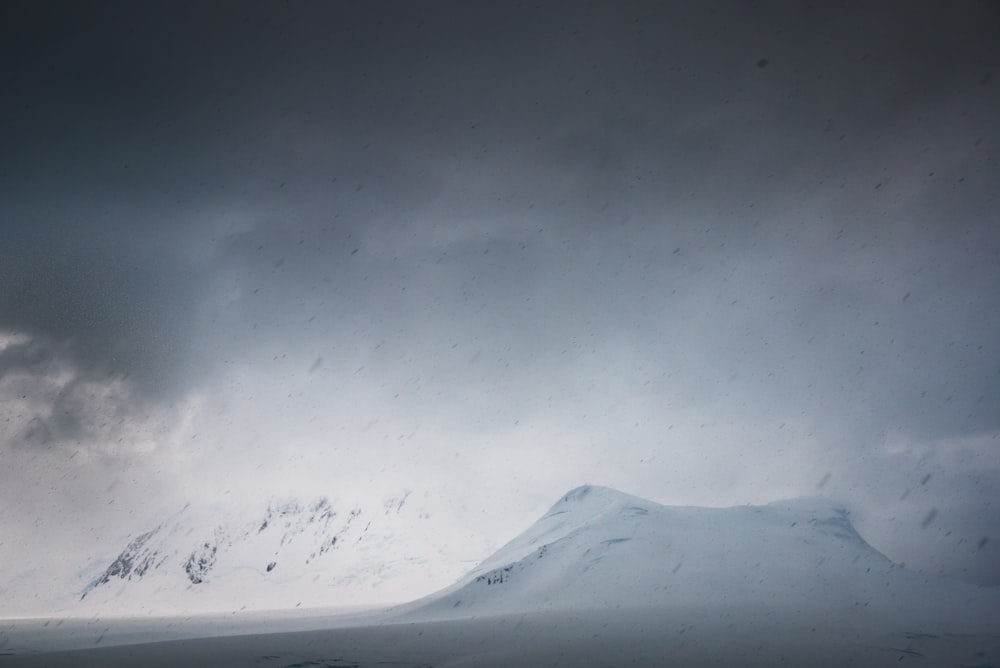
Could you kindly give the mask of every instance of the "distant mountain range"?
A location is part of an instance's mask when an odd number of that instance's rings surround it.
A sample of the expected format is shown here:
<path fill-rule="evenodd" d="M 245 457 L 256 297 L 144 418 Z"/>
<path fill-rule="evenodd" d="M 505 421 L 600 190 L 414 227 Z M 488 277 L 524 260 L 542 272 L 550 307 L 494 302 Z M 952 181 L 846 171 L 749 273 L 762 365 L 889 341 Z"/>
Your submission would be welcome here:
<path fill-rule="evenodd" d="M 846 509 L 825 499 L 797 499 L 764 505 L 724 508 L 670 507 L 603 487 L 583 486 L 568 492 L 532 526 L 480 563 L 457 560 L 455 546 L 439 542 L 422 499 L 406 491 L 365 504 L 333 502 L 326 498 L 262 501 L 260 508 L 200 510 L 188 506 L 134 534 L 114 555 L 81 571 L 85 578 L 75 591 L 68 587 L 59 614 L 129 615 L 395 604 L 408 591 L 414 600 L 388 611 L 391 618 L 424 621 L 553 611 L 655 608 L 741 610 L 866 625 L 892 621 L 893 626 L 965 633 L 1000 619 L 1000 590 L 944 580 L 908 571 L 875 550 L 856 532 Z M 36 579 L 8 584 L 9 591 L 28 591 Z"/>
<path fill-rule="evenodd" d="M 441 577 L 456 577 L 472 564 L 452 563 L 450 571 L 440 566 L 454 560 L 454 555 L 442 555 L 433 541 L 421 534 L 429 514 L 405 491 L 374 505 L 336 505 L 328 499 L 272 501 L 258 511 L 236 514 L 197 512 L 188 506 L 133 537 L 77 595 L 79 609 L 120 612 L 151 611 L 179 611 L 187 609 L 225 609 L 366 604 L 399 600 L 389 585 L 423 572 L 428 581 L 422 591 L 433 590 L 433 584 L 447 584 Z"/>
<path fill-rule="evenodd" d="M 412 553 L 425 515 L 406 493 L 372 506 L 341 506 L 325 500 L 273 502 L 244 518 L 197 516 L 188 508 L 135 536 L 85 588 L 78 603 L 110 613 L 128 609 L 130 618 L 77 617 L 52 633 L 46 620 L 29 621 L 0 628 L 0 661 L 50 666 L 119 665 L 186 665 L 244 666 L 251 663 L 272 668 L 313 665 L 594 666 L 617 665 L 738 665 L 897 666 L 900 662 L 978 668 L 1000 665 L 1000 589 L 950 581 L 905 570 L 874 549 L 856 532 L 846 509 L 825 499 L 809 498 L 730 508 L 669 507 L 603 487 L 583 486 L 570 491 L 534 524 L 452 584 L 404 605 L 338 617 L 321 610 L 203 617 L 176 613 L 208 596 L 237 610 L 250 603 L 301 596 L 330 605 L 379 587 L 437 569 L 432 555 Z M 86 654 L 35 655 L 39 650 L 85 649 Z M 180 642 L 124 648 L 117 645 L 170 639 Z M 165 608 L 175 616 L 156 619 Z"/>
<path fill-rule="evenodd" d="M 268 506 L 260 518 L 240 525 L 219 524 L 213 527 L 210 537 L 194 536 L 181 517 L 159 525 L 133 539 L 104 572 L 84 590 L 81 599 L 91 592 L 116 580 L 136 581 L 157 570 L 174 571 L 182 569 L 191 585 L 200 585 L 214 576 L 218 562 L 226 566 L 232 555 L 259 555 L 268 561 L 259 564 L 258 573 L 269 573 L 277 567 L 279 559 L 292 561 L 297 566 L 306 565 L 346 541 L 352 534 L 352 524 L 363 514 L 359 507 L 339 514 L 325 497 L 314 502 L 305 506 L 293 501 Z M 361 540 L 372 524 L 369 520 L 357 539 Z M 396 512 L 400 511 L 405 501 L 405 496 L 399 500 Z"/>

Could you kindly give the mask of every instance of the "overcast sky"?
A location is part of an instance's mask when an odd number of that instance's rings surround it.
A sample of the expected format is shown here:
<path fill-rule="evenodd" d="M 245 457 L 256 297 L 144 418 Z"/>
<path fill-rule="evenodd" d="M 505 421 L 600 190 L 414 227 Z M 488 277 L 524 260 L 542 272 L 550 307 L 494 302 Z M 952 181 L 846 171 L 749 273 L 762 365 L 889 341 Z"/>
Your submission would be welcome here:
<path fill-rule="evenodd" d="M 356 2 L 22 3 L 0 5 L 0 562 L 91 559 L 99 546 L 140 529 L 151 508 L 257 499 L 263 494 L 321 493 L 344 498 L 432 489 L 446 508 L 440 531 L 479 532 L 500 544 L 528 525 L 570 486 L 595 482 L 668 504 L 731 505 L 821 493 L 844 501 L 867 539 L 897 561 L 977 582 L 1000 584 L 1000 179 L 998 7 L 992 3 L 522 3 Z"/>

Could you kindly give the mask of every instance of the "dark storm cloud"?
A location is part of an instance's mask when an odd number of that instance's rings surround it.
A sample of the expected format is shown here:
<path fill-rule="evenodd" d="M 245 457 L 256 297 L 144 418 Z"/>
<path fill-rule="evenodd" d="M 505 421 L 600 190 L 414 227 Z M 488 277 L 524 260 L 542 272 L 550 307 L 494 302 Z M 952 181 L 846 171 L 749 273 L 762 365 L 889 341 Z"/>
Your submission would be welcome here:
<path fill-rule="evenodd" d="M 736 296 L 781 301 L 783 309 L 718 308 L 713 327 L 750 318 L 768 341 L 830 339 L 823 356 L 854 373 L 873 319 L 911 293 L 906 312 L 925 311 L 945 294 L 980 294 L 986 315 L 997 305 L 984 286 L 996 277 L 997 232 L 928 215 L 934 201 L 962 202 L 975 221 L 989 196 L 989 139 L 981 136 L 998 96 L 987 75 L 996 63 L 981 6 L 947 12 L 884 5 L 864 8 L 814 4 L 638 5 L 506 5 L 487 9 L 438 4 L 369 6 L 238 4 L 138 6 L 8 5 L 5 38 L 6 86 L 3 188 L 7 208 L 0 313 L 6 326 L 72 342 L 83 368 L 127 374 L 148 390 L 191 379 L 205 287 L 225 269 L 254 284 L 233 327 L 281 326 L 291 294 L 312 308 L 306 284 L 328 284 L 345 313 L 383 302 L 386 317 L 405 325 L 412 316 L 399 288 L 429 276 L 422 300 L 443 292 L 464 313 L 450 285 L 468 283 L 474 298 L 499 310 L 535 289 L 606 296 L 608 302 L 588 313 L 593 300 L 564 304 L 565 322 L 597 329 L 638 318 L 639 303 L 616 295 L 652 287 L 654 308 L 686 304 L 687 295 L 739 291 L 717 273 L 744 268 L 752 281 L 794 280 L 802 265 L 828 257 L 866 262 L 870 280 L 902 270 L 931 277 L 929 290 L 901 282 L 891 294 L 873 296 L 870 286 L 832 272 L 799 293 Z M 442 258 L 425 245 L 436 229 L 500 219 L 521 221 L 489 261 L 479 256 L 498 240 L 473 234 L 456 243 L 440 277 L 421 265 Z M 928 324 L 902 313 L 896 335 L 932 359 L 952 346 L 990 346 L 983 336 L 948 337 L 940 309 Z M 998 383 L 985 372 L 974 390 L 989 404 Z M 891 355 L 872 330 L 865 361 Z M 959 359 L 987 369 L 996 351 Z M 546 275 L 554 260 L 566 263 L 568 280 Z M 836 331 L 847 316 L 860 322 L 838 341 Z M 547 310 L 537 324 L 563 329 Z M 913 215 L 884 215 L 910 201 Z M 748 351 L 763 361 L 775 355 L 757 346 Z M 513 346 L 520 352 L 539 344 L 529 337 Z M 794 324 L 786 314 L 795 307 L 807 313 Z M 955 271 L 977 258 L 979 272 Z M 946 321 L 977 318 L 960 309 Z"/>
<path fill-rule="evenodd" d="M 127 421 L 207 386 L 221 396 L 262 395 L 288 402 L 249 414 L 245 429 L 301 436 L 315 420 L 356 419 L 411 433 L 439 416 L 510 441 L 486 454 L 530 452 L 531 438 L 505 431 L 538 419 L 557 433 L 583 430 L 590 441 L 629 441 L 622 427 L 647 422 L 649 447 L 681 459 L 713 453 L 706 465 L 752 477 L 753 443 L 808 487 L 831 471 L 828 489 L 842 494 L 853 479 L 877 488 L 887 460 L 879 450 L 889 433 L 947 450 L 948 438 L 975 439 L 1000 429 L 1000 234 L 996 204 L 997 10 L 991 5 L 748 3 L 679 5 L 574 3 L 211 3 L 4 4 L 0 24 L 3 94 L 0 98 L 0 330 L 29 336 L 0 350 L 0 374 L 48 379 L 64 362 L 72 380 L 40 385 L 36 441 L 94 437 L 108 420 Z M 974 503 L 937 501 L 941 526 Z M 230 368 L 262 378 L 261 387 L 236 391 Z M 786 462 L 797 450 L 805 461 L 828 445 L 828 461 Z M 106 383 L 122 406 L 104 408 Z M 918 467 L 902 454 L 894 468 Z"/>
<path fill-rule="evenodd" d="M 288 183 L 315 186 L 314 165 L 284 153 L 269 154 L 269 144 L 287 138 L 269 136 L 287 110 L 281 93 L 259 84 L 277 85 L 282 72 L 255 82 L 254 61 L 242 63 L 242 54 L 253 55 L 261 69 L 272 54 L 256 32 L 274 29 L 263 17 L 235 42 L 218 38 L 236 18 L 224 12 L 177 6 L 159 15 L 126 4 L 89 9 L 76 6 L 8 6 L 4 45 L 9 94 L 5 103 L 3 188 L 7 220 L 0 273 L 5 288 L 0 304 L 4 326 L 70 341 L 84 369 L 128 374 L 144 391 L 173 386 L 177 374 L 193 370 L 184 363 L 193 352 L 191 326 L 207 275 L 189 258 L 191 246 L 209 239 L 199 233 L 214 207 L 266 208 L 270 199 L 283 206 L 281 219 L 254 223 L 280 225 L 303 214 L 278 197 L 258 194 L 279 191 Z M 383 168 L 358 148 L 348 179 Z M 270 41 L 279 50 L 295 44 L 294 34 Z M 234 99 L 233 85 L 244 85 L 244 93 Z M 337 178 L 323 172 L 320 182 Z M 310 174 L 308 185 L 299 170 Z"/>
<path fill-rule="evenodd" d="M 188 333 L 184 327 L 193 290 L 191 271 L 181 263 L 164 262 L 155 249 L 127 238 L 134 233 L 127 224 L 102 223 L 91 228 L 84 220 L 77 224 L 89 228 L 83 235 L 75 225 L 57 226 L 37 221 L 6 233 L 0 277 L 5 286 L 0 301 L 4 327 L 34 335 L 43 340 L 69 345 L 69 351 L 89 374 L 130 376 L 147 390 L 169 373 L 170 365 L 179 363 L 178 354 Z"/>

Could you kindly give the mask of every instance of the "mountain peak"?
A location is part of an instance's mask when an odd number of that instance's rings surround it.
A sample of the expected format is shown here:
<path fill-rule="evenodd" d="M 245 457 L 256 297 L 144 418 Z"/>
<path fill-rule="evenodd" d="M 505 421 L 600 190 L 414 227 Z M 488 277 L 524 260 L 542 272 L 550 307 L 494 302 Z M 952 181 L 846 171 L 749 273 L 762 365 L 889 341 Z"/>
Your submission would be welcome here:
<path fill-rule="evenodd" d="M 575 487 L 562 496 L 549 510 L 540 521 L 546 518 L 566 513 L 572 513 L 577 516 L 598 515 L 616 509 L 621 509 L 632 506 L 644 507 L 650 504 L 659 505 L 651 501 L 631 495 L 613 488 L 588 484 Z"/>
<path fill-rule="evenodd" d="M 562 500 L 566 502 L 581 500 L 595 492 L 620 493 L 610 488 L 587 484 L 573 488 L 563 496 Z"/>
<path fill-rule="evenodd" d="M 595 485 L 586 484 L 574 488 L 568 491 L 560 500 L 557 504 L 564 503 L 577 503 L 589 501 L 600 500 L 606 502 L 625 502 L 639 500 L 643 500 L 636 497 L 612 488 Z"/>

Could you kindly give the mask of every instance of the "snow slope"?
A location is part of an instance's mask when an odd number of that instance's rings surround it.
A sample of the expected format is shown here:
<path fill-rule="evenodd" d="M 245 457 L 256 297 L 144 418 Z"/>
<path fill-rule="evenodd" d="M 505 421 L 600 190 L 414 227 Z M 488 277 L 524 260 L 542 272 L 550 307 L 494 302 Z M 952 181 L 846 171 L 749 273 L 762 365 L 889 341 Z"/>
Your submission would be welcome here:
<path fill-rule="evenodd" d="M 650 607 L 684 609 L 748 610 L 752 614 L 808 618 L 814 622 L 856 626 L 887 623 L 892 627 L 996 633 L 1000 616 L 1000 591 L 931 578 L 904 570 L 874 549 L 856 532 L 845 509 L 824 499 L 800 499 L 767 505 L 724 508 L 668 507 L 606 488 L 587 486 L 571 490 L 532 526 L 450 588 L 398 609 L 402 618 L 423 620 L 462 618 L 555 610 L 588 610 Z"/>
<path fill-rule="evenodd" d="M 159 517 L 78 570 L 73 580 L 46 578 L 44 572 L 9 580 L 8 615 L 16 613 L 19 599 L 29 600 L 40 590 L 54 590 L 47 613 L 75 616 L 106 615 L 157 615 L 215 611 L 260 610 L 301 607 L 329 607 L 385 605 L 425 594 L 453 581 L 473 563 L 465 550 L 434 539 L 433 500 L 405 492 L 356 504 L 321 498 L 305 501 L 295 498 L 264 500 L 257 506 L 198 508 L 188 506 L 175 513 Z M 468 549 L 484 548 L 471 540 Z"/>

